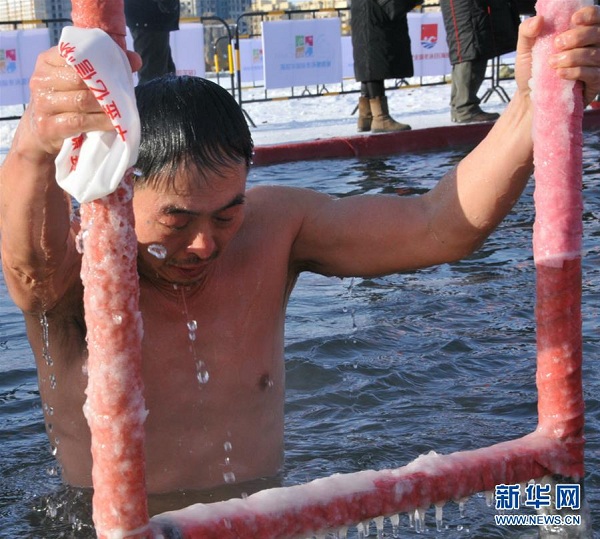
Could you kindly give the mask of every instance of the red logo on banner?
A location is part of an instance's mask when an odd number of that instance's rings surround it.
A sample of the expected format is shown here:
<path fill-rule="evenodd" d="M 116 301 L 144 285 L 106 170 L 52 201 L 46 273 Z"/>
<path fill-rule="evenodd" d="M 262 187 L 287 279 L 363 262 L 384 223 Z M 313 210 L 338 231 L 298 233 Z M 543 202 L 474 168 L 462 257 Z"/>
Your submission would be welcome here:
<path fill-rule="evenodd" d="M 431 24 L 421 24 L 421 44 L 424 48 L 429 49 L 433 48 L 437 44 L 438 38 L 438 24 L 435 23 Z"/>

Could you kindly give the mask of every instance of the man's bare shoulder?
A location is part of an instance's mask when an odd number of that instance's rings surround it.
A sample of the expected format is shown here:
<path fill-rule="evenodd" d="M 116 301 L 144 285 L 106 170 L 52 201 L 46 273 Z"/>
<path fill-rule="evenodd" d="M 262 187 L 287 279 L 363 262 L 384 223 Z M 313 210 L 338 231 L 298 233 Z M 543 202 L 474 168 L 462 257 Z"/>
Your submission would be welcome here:
<path fill-rule="evenodd" d="M 310 189 L 299 187 L 274 185 L 261 185 L 252 187 L 247 190 L 247 199 L 250 205 L 263 212 L 281 214 L 286 220 L 291 221 L 297 218 L 302 219 L 313 211 L 323 203 L 332 199 L 327 195 Z"/>

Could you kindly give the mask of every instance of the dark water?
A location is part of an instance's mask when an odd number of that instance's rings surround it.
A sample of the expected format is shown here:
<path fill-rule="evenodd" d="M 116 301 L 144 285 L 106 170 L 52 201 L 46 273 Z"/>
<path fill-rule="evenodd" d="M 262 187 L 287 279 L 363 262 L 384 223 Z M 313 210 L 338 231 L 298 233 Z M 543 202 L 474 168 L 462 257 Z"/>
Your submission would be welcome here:
<path fill-rule="evenodd" d="M 287 367 L 286 461 L 283 484 L 296 484 L 335 473 L 402 466 L 429 450 L 444 453 L 481 447 L 525 435 L 536 427 L 534 288 L 531 230 L 534 215 L 531 185 L 511 214 L 476 254 L 464 261 L 421 271 L 375 279 L 333 279 L 307 274 L 301 276 L 289 306 L 286 343 Z M 0 537 L 17 538 L 91 537 L 88 493 L 64 490 L 46 439 L 33 362 L 20 316 L 8 298 L 4 284 L 0 279 Z M 359 193 L 396 193 L 406 195 L 423 192 L 462 157 L 460 151 L 367 160 L 337 160 L 257 168 L 252 172 L 250 183 L 282 183 L 305 186 L 340 195 Z M 585 188 L 583 304 L 587 451 L 586 494 L 596 526 L 600 530 L 600 440 L 600 380 L 597 362 L 600 350 L 600 134 L 586 133 L 584 184 Z M 494 525 L 494 511 L 480 494 L 466 501 L 463 518 L 454 502 L 444 508 L 444 531 L 436 531 L 433 508 L 427 512 L 425 533 L 418 535 L 409 526 L 407 515 L 401 515 L 400 537 L 536 537 L 534 528 L 501 528 Z"/>

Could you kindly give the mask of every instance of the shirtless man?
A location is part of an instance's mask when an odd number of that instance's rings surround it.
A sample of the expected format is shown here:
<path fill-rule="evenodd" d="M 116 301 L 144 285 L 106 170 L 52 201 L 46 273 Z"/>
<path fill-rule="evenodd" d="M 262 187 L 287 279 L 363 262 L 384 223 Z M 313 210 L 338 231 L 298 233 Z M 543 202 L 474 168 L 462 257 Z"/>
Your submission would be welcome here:
<path fill-rule="evenodd" d="M 146 406 L 147 479 L 149 492 L 213 488 L 233 477 L 239 482 L 278 474 L 283 460 L 284 323 L 287 300 L 301 271 L 340 276 L 378 276 L 457 260 L 475 251 L 516 203 L 532 171 L 531 106 L 529 97 L 530 51 L 541 24 L 534 17 L 521 25 L 516 68 L 518 90 L 485 140 L 433 189 L 420 197 L 357 196 L 340 199 L 308 190 L 276 186 L 244 188 L 252 149 L 251 135 L 233 98 L 216 85 L 194 78 L 176 78 L 137 89 L 144 136 L 138 166 L 142 171 L 133 196 L 139 247 L 140 307 L 144 321 L 143 366 Z M 42 400 L 53 408 L 51 439 L 60 438 L 58 454 L 67 484 L 91 486 L 90 433 L 83 415 L 86 349 L 80 268 L 69 199 L 54 180 L 54 160 L 63 140 L 84 131 L 113 128 L 83 84 L 53 48 L 40 56 L 31 84 L 31 102 L 22 119 L 1 171 L 2 264 L 11 296 L 23 313 L 37 363 Z M 565 79 L 583 80 L 587 104 L 600 92 L 600 8 L 588 7 L 574 15 L 576 27 L 562 36 L 554 65 Z M 194 348 L 211 376 L 207 383 L 199 384 L 185 325 L 186 313 L 199 324 Z M 42 312 L 47 314 L 52 367 L 44 362 Z M 147 251 L 153 243 L 166 247 L 166 258 L 157 258 Z M 50 373 L 59 381 L 55 388 L 50 387 Z M 231 470 L 224 470 L 225 457 L 229 457 Z"/>

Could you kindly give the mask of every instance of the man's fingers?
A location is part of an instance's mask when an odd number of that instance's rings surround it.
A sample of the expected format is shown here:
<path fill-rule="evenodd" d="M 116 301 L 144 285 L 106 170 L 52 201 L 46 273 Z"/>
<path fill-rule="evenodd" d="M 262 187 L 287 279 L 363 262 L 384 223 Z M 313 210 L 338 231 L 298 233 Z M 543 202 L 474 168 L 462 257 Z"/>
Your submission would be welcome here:
<path fill-rule="evenodd" d="M 579 10 L 573 14 L 572 21 L 574 25 L 589 25 L 600 24 L 600 6 L 588 6 Z"/>
<path fill-rule="evenodd" d="M 543 20 L 541 16 L 536 16 L 534 17 L 528 18 L 521 23 L 519 27 L 519 37 L 517 45 L 517 53 L 530 53 L 537 37 L 541 32 L 543 25 Z"/>

